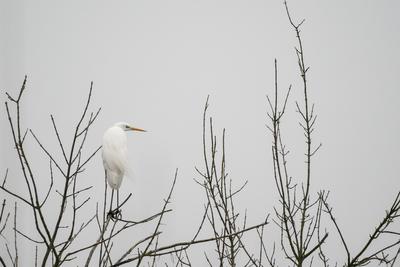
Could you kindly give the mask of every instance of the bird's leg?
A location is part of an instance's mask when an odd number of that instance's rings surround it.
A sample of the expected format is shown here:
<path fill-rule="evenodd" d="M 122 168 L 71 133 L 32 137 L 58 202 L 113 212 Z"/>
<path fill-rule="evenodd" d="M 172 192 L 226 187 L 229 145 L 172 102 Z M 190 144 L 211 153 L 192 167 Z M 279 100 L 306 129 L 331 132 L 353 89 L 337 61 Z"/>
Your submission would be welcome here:
<path fill-rule="evenodd" d="M 117 207 L 119 207 L 119 188 L 117 191 Z"/>
<path fill-rule="evenodd" d="M 114 189 L 112 189 L 112 192 L 110 206 L 110 211 L 112 211 L 113 198 L 114 194 Z"/>
<path fill-rule="evenodd" d="M 114 189 L 112 189 L 111 199 L 110 203 L 110 207 L 108 215 L 112 217 L 113 217 L 113 213 L 112 206 L 114 193 Z"/>
<path fill-rule="evenodd" d="M 117 189 L 117 206 L 116 215 L 119 217 L 121 217 L 121 210 L 119 208 L 119 189 Z"/>

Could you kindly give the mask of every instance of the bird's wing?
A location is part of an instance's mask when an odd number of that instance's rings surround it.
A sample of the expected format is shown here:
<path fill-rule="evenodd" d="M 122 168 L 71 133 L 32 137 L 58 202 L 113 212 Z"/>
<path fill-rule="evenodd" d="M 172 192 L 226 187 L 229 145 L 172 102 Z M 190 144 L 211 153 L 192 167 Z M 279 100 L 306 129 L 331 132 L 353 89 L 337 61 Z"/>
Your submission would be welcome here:
<path fill-rule="evenodd" d="M 123 173 L 125 170 L 127 163 L 127 149 L 125 148 L 117 148 L 110 146 L 112 147 L 103 147 L 102 156 L 104 168 L 109 171 L 111 170 Z"/>
<path fill-rule="evenodd" d="M 105 169 L 107 173 L 107 178 L 110 185 L 111 186 L 118 189 L 120 185 L 126 169 L 127 163 L 127 150 L 126 135 L 122 130 L 118 129 L 111 129 L 105 132 L 103 139 L 102 156 L 103 160 L 103 164 Z"/>

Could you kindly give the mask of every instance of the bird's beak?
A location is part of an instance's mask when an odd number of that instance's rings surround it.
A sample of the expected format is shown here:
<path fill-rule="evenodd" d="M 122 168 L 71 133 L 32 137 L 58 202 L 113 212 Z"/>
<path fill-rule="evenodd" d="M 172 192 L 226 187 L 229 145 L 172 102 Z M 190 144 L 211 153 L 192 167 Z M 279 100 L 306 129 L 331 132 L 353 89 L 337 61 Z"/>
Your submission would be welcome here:
<path fill-rule="evenodd" d="M 129 130 L 135 131 L 146 132 L 146 130 L 138 128 L 132 127 L 128 127 L 131 129 Z"/>

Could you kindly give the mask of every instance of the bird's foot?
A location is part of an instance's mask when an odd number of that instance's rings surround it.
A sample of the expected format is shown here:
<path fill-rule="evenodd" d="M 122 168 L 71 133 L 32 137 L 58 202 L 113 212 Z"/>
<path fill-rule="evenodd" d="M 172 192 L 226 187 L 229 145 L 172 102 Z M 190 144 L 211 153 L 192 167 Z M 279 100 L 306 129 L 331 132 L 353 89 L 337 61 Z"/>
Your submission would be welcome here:
<path fill-rule="evenodd" d="M 107 217 L 111 218 L 113 220 L 120 220 L 122 217 L 122 213 L 121 209 L 113 209 L 115 210 L 111 210 L 107 213 Z"/>

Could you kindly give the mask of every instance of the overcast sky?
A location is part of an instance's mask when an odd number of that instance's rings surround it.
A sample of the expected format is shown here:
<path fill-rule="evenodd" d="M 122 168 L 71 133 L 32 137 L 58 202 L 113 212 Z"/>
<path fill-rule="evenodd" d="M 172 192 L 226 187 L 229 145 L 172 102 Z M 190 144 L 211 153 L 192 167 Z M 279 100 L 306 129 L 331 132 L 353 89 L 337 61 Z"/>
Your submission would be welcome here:
<path fill-rule="evenodd" d="M 278 203 L 273 176 L 270 136 L 266 128 L 267 95 L 273 94 L 273 60 L 278 61 L 281 94 L 291 83 L 294 89 L 288 104 L 287 116 L 283 123 L 284 136 L 290 149 L 289 169 L 299 182 L 304 176 L 304 142 L 294 101 L 301 100 L 301 85 L 294 48 L 296 44 L 295 34 L 290 26 L 281 0 L 223 1 L 156 0 L 152 1 L 0 1 L 0 86 L 4 102 L 6 91 L 16 94 L 25 74 L 29 77 L 23 106 L 23 122 L 26 127 L 32 128 L 54 153 L 59 153 L 48 114 L 54 114 L 65 141 L 69 144 L 73 125 L 77 121 L 91 82 L 94 82 L 92 109 L 102 107 L 102 112 L 89 137 L 87 154 L 100 144 L 103 132 L 117 121 L 127 121 L 150 132 L 128 134 L 132 177 L 124 180 L 121 194 L 134 193 L 134 199 L 129 216 L 138 217 L 157 211 L 170 186 L 175 168 L 180 168 L 173 204 L 174 211 L 166 222 L 166 237 L 189 240 L 200 218 L 204 200 L 203 191 L 192 179 L 197 177 L 194 166 L 203 167 L 201 140 L 202 113 L 206 97 L 210 95 L 209 115 L 213 115 L 217 134 L 224 127 L 227 132 L 227 167 L 234 184 L 239 185 L 248 180 L 248 185 L 238 200 L 238 209 L 247 210 L 249 224 L 259 223 Z M 306 20 L 302 29 L 306 62 L 310 67 L 309 75 L 310 97 L 318 114 L 314 142 L 324 144 L 313 162 L 313 193 L 323 189 L 330 190 L 330 201 L 351 245 L 357 250 L 378 222 L 399 190 L 400 113 L 399 72 L 400 68 L 399 1 L 353 0 L 329 1 L 307 0 L 289 2 L 294 18 Z M 9 132 L 5 112 L 2 108 L 1 123 L 0 174 L 10 167 L 9 186 L 24 191 Z M 101 158 L 99 154 L 90 165 L 82 183 L 96 185 L 91 193 L 94 199 L 101 196 L 103 177 Z M 47 160 L 29 140 L 36 173 L 47 172 Z M 334 259 L 344 259 L 344 252 L 331 250 Z M 269 231 L 279 231 L 271 223 Z M 28 263 L 34 255 L 26 253 Z M 1 191 L 0 198 L 10 198 Z M 30 213 L 19 215 L 26 220 Z M 44 174 L 44 186 L 49 181 Z"/>

